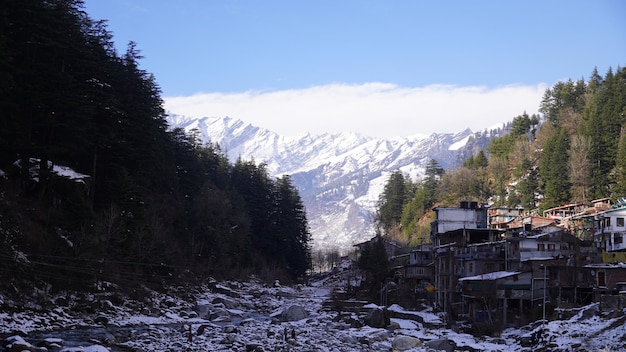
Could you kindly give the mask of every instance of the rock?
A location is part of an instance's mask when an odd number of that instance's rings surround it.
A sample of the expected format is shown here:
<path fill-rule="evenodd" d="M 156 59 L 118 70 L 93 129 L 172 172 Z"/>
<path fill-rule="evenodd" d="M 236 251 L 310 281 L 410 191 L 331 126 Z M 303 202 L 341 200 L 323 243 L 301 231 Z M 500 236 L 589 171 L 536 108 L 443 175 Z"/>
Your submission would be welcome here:
<path fill-rule="evenodd" d="M 207 318 L 212 310 L 215 308 L 212 304 L 206 301 L 198 301 L 200 302 L 196 302 L 194 309 L 195 312 L 197 312 L 198 316 L 202 318 Z"/>
<path fill-rule="evenodd" d="M 249 343 L 247 344 L 246 345 L 246 352 L 261 352 L 263 351 L 262 346 L 258 343 Z"/>
<path fill-rule="evenodd" d="M 370 336 L 369 335 L 371 341 L 374 341 L 381 342 L 389 340 L 391 336 L 388 330 L 379 330 L 381 331 L 376 331 L 371 333 Z"/>
<path fill-rule="evenodd" d="M 394 339 L 392 343 L 392 347 L 393 351 L 404 351 L 416 347 L 423 347 L 422 341 L 414 337 L 402 335 L 397 335 Z"/>
<path fill-rule="evenodd" d="M 222 329 L 224 333 L 230 334 L 233 333 L 237 333 L 239 332 L 238 328 L 233 325 L 225 325 Z"/>
<path fill-rule="evenodd" d="M 57 306 L 66 307 L 68 304 L 68 299 L 65 297 L 58 297 L 54 300 L 54 304 Z"/>
<path fill-rule="evenodd" d="M 36 345 L 39 347 L 44 347 L 49 350 L 57 350 L 62 348 L 64 344 L 63 340 L 59 338 L 47 338 L 42 341 L 41 341 Z"/>
<path fill-rule="evenodd" d="M 229 311 L 228 313 L 228 310 L 222 308 L 219 308 L 212 310 L 208 317 L 210 321 L 231 321 L 231 316 Z"/>
<path fill-rule="evenodd" d="M 425 346 L 431 349 L 450 352 L 454 352 L 456 348 L 456 344 L 452 341 L 447 339 L 435 339 L 437 340 L 426 341 Z"/>
<path fill-rule="evenodd" d="M 236 342 L 237 340 L 237 335 L 235 334 L 227 334 L 220 342 L 220 344 L 232 344 Z"/>
<path fill-rule="evenodd" d="M 10 336 L 6 338 L 3 342 L 4 347 L 7 352 L 46 352 L 49 350 L 45 347 L 36 347 L 27 342 L 20 336 L 14 335 L 15 336 Z"/>
<path fill-rule="evenodd" d="M 27 343 L 20 342 L 16 342 L 11 345 L 10 349 L 6 351 L 13 352 L 36 352 L 37 350 L 31 345 Z M 46 347 L 41 347 L 44 348 Z"/>
<path fill-rule="evenodd" d="M 363 327 L 363 323 L 359 320 L 355 318 L 351 317 L 348 318 L 344 320 L 344 321 L 349 324 L 351 328 L 359 328 Z"/>
<path fill-rule="evenodd" d="M 174 307 L 176 305 L 176 301 L 173 298 L 169 297 L 160 303 L 163 303 L 161 304 L 168 308 Z"/>
<path fill-rule="evenodd" d="M 275 294 L 276 297 L 285 298 L 293 298 L 294 296 L 293 292 L 286 290 L 278 290 Z"/>
<path fill-rule="evenodd" d="M 215 305 L 219 305 L 220 304 L 224 306 L 225 308 L 230 309 L 235 309 L 239 308 L 239 304 L 236 301 L 222 297 L 216 297 L 211 303 Z"/>
<path fill-rule="evenodd" d="M 307 317 L 308 316 L 308 312 L 304 309 L 304 307 L 297 305 L 293 305 L 282 311 L 280 317 L 281 321 L 285 322 L 290 321 L 296 321 L 301 320 Z"/>
<path fill-rule="evenodd" d="M 351 335 L 345 335 L 339 338 L 341 340 L 343 344 L 351 345 L 355 345 L 360 342 L 357 338 Z"/>
<path fill-rule="evenodd" d="M 116 339 L 114 335 L 110 333 L 106 333 L 103 338 L 102 341 L 105 345 L 110 346 L 111 346 L 117 343 Z"/>
<path fill-rule="evenodd" d="M 95 318 L 94 319 L 94 323 L 99 324 L 105 326 L 107 325 L 109 320 L 108 317 L 101 315 L 100 315 Z"/>
<path fill-rule="evenodd" d="M 367 315 L 364 320 L 365 324 L 371 327 L 379 328 L 383 328 L 387 327 L 390 323 L 390 317 L 387 309 L 379 308 L 373 308 Z"/>
<path fill-rule="evenodd" d="M 197 318 L 198 317 L 198 313 L 194 311 L 189 311 L 187 312 L 186 313 L 187 317 L 193 319 L 193 318 Z"/>
<path fill-rule="evenodd" d="M 148 315 L 155 317 L 163 316 L 163 311 L 157 307 L 154 307 L 150 309 L 150 314 Z"/>
<path fill-rule="evenodd" d="M 235 298 L 241 298 L 241 295 L 236 291 L 230 288 L 223 285 L 217 284 L 212 290 L 216 293 L 223 294 L 230 297 Z"/>
<path fill-rule="evenodd" d="M 247 318 L 242 320 L 241 320 L 239 324 L 240 326 L 245 327 L 253 326 L 257 324 L 257 321 L 253 318 Z"/>
<path fill-rule="evenodd" d="M 109 300 L 103 300 L 99 302 L 100 309 L 104 311 L 114 311 L 115 309 L 115 307 L 113 303 Z"/>

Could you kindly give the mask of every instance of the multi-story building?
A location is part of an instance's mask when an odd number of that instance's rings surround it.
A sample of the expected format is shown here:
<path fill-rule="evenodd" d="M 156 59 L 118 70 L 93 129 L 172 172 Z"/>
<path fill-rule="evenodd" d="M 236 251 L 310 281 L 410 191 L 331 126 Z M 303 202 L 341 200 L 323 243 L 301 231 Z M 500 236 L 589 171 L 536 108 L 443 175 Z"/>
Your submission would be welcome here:
<path fill-rule="evenodd" d="M 431 223 L 431 237 L 434 253 L 434 269 L 435 303 L 442 311 L 450 314 L 461 309 L 460 305 L 461 291 L 458 279 L 467 275 L 483 273 L 495 266 L 499 266 L 503 252 L 486 250 L 486 244 L 491 243 L 501 242 L 503 231 L 487 228 L 487 208 L 480 206 L 475 202 L 462 202 L 460 208 L 441 207 L 435 209 L 436 220 Z"/>

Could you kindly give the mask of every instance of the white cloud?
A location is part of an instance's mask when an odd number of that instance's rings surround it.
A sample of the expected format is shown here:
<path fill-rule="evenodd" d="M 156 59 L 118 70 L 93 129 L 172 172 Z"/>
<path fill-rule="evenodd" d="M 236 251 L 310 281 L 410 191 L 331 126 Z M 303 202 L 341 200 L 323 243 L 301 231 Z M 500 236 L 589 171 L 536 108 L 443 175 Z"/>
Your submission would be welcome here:
<path fill-rule="evenodd" d="M 194 117 L 215 116 L 229 116 L 276 132 L 285 136 L 306 132 L 316 133 L 349 131 L 377 137 L 404 136 L 437 132 L 455 132 L 468 128 L 477 131 L 512 119 L 525 111 L 530 114 L 536 113 L 547 85 L 539 84 L 532 86 L 512 85 L 493 88 L 474 86 L 431 85 L 423 87 L 403 87 L 386 83 L 367 83 L 363 84 L 331 84 L 307 88 L 276 91 L 251 91 L 240 93 L 201 93 L 185 97 L 164 97 L 165 108 L 172 113 Z"/>

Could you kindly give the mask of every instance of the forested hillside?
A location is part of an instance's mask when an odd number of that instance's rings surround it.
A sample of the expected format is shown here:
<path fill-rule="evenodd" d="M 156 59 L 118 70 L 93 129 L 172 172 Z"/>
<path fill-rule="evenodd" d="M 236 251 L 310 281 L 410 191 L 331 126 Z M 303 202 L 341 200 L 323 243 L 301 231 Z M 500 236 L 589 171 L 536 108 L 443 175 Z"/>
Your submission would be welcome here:
<path fill-rule="evenodd" d="M 428 241 L 433 206 L 458 206 L 460 201 L 475 201 L 493 206 L 523 207 L 526 212 L 540 214 L 543 210 L 569 203 L 586 203 L 591 200 L 608 197 L 616 200 L 626 196 L 626 69 L 618 67 L 615 72 L 611 69 L 602 77 L 594 68 L 589 79 L 563 81 L 546 90 L 540 108 L 539 116 L 524 113 L 514 118 L 507 128 L 510 132 L 503 137 L 494 139 L 485 150 L 467 159 L 461 168 L 444 171 L 435 160 L 431 161 L 423 180 L 412 180 L 398 171 L 390 177 L 379 200 L 377 220 L 381 233 L 411 244 Z"/>
<path fill-rule="evenodd" d="M 274 278 L 299 278 L 310 266 L 309 234 L 305 212 L 299 195 L 288 176 L 277 179 L 270 178 L 264 166 L 243 159 L 231 164 L 216 145 L 201 145 L 196 138 L 177 130 L 168 130 L 156 77 L 140 68 L 141 53 L 133 42 L 124 54 L 117 53 L 105 22 L 91 19 L 84 11 L 81 0 L 5 0 L 0 7 L 0 281 L 16 286 L 22 278 L 85 287 L 107 281 L 125 285 L 160 284 L 166 280 L 171 283 L 215 277 L 243 276 L 254 273 Z"/>

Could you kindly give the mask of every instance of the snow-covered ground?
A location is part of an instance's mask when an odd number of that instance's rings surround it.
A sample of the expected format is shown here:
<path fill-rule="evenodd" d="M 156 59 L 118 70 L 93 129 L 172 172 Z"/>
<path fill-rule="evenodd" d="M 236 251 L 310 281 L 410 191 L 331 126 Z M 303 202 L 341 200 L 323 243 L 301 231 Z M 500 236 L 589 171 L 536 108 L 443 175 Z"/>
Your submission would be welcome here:
<path fill-rule="evenodd" d="M 626 351 L 626 319 L 623 312 L 615 312 L 606 317 L 599 314 L 597 305 L 586 306 L 570 319 L 551 321 L 544 324 L 536 323 L 523 328 L 505 330 L 499 338 L 473 336 L 442 328 L 440 318 L 432 313 L 407 311 L 397 305 L 387 307 L 392 317 L 388 326 L 379 328 L 364 325 L 364 313 L 336 312 L 322 305 L 329 300 L 333 287 L 341 285 L 339 274 L 305 286 L 265 285 L 254 279 L 244 282 L 214 282 L 201 289 L 183 295 L 166 295 L 153 292 L 140 299 L 120 301 L 109 296 L 50 298 L 58 303 L 52 310 L 34 306 L 10 313 L 0 312 L 0 334 L 8 351 L 54 351 L 77 352 L 126 351 L 389 351 L 433 351 L 437 350 L 478 351 Z M 363 307 L 364 312 L 382 308 L 371 304 Z M 84 302 L 90 302 L 93 311 L 85 313 Z M 82 314 L 74 312 L 80 300 Z M 6 298 L 0 297 L 0 303 L 7 307 Z M 533 334 L 539 338 L 532 344 Z"/>

